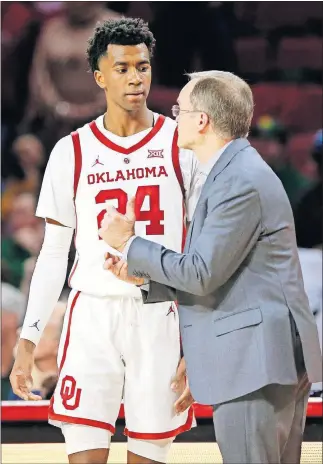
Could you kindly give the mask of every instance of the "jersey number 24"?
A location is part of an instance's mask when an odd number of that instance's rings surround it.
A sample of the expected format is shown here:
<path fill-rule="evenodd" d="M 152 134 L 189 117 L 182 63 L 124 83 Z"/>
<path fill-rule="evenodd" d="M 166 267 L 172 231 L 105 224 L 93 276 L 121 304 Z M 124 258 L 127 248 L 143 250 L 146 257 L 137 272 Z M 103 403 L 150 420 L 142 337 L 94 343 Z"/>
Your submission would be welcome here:
<path fill-rule="evenodd" d="M 160 222 L 164 220 L 164 212 L 160 208 L 160 188 L 157 184 L 152 186 L 144 186 L 138 187 L 135 197 L 135 207 L 136 221 L 149 221 L 149 223 L 146 227 L 146 235 L 164 235 L 164 225 Z M 117 200 L 118 204 L 117 211 L 122 214 L 126 214 L 126 207 L 128 200 L 128 194 L 123 190 L 119 188 L 117 189 L 103 190 L 98 193 L 95 198 L 96 204 L 102 204 L 109 200 Z M 101 228 L 101 223 L 105 214 L 106 210 L 102 210 L 97 217 L 98 228 Z M 149 203 L 150 207 L 149 210 L 141 210 L 144 201 L 147 196 L 149 197 Z"/>

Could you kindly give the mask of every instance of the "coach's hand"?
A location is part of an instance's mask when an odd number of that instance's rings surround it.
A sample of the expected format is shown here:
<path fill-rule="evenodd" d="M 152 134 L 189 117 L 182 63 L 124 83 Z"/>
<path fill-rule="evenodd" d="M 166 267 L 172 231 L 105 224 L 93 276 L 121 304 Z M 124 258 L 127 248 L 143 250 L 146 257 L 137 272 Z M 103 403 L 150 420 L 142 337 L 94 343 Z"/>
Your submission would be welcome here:
<path fill-rule="evenodd" d="M 119 257 L 113 255 L 109 253 L 105 253 L 105 258 L 104 269 L 108 270 L 119 279 L 128 283 L 140 286 L 144 284 L 144 279 L 142 278 L 131 276 L 128 275 L 128 266 L 126 261 Z"/>
<path fill-rule="evenodd" d="M 42 400 L 42 397 L 33 393 L 32 392 L 33 381 L 31 373 L 34 363 L 34 353 L 35 345 L 28 340 L 22 339 L 19 340 L 16 358 L 10 376 L 10 381 L 12 388 L 13 392 L 22 399 L 28 401 L 37 401 Z"/>
<path fill-rule="evenodd" d="M 134 228 L 135 230 L 135 198 L 131 198 L 128 202 L 126 208 L 126 215 L 121 214 L 112 206 L 108 206 L 100 227 L 99 236 L 109 245 L 116 250 L 122 252 L 127 242 L 135 233 Z"/>
<path fill-rule="evenodd" d="M 175 392 L 181 393 L 180 397 L 176 401 L 174 404 L 175 413 L 179 414 L 183 412 L 191 406 L 195 402 L 191 394 L 186 373 L 186 366 L 185 359 L 182 357 L 178 366 L 176 374 L 172 381 L 171 385 L 171 389 Z"/>

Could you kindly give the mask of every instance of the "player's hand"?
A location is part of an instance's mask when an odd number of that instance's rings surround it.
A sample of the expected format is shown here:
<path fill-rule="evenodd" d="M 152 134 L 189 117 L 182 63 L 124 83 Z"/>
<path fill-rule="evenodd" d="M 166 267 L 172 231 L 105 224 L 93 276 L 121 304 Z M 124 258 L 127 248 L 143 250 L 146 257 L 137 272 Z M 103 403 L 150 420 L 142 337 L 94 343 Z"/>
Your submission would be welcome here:
<path fill-rule="evenodd" d="M 28 401 L 37 401 L 42 400 L 42 397 L 33 393 L 32 392 L 33 381 L 31 373 L 34 364 L 33 357 L 33 353 L 35 346 L 31 341 L 21 339 L 18 344 L 16 359 L 10 375 L 10 381 L 12 388 L 13 392 L 22 399 Z"/>
<path fill-rule="evenodd" d="M 108 270 L 119 279 L 131 284 L 137 285 L 139 286 L 144 284 L 144 279 L 142 278 L 131 276 L 128 275 L 128 266 L 126 261 L 119 257 L 113 255 L 109 253 L 105 253 L 105 258 L 104 269 Z"/>
<path fill-rule="evenodd" d="M 186 368 L 185 359 L 182 357 L 178 366 L 176 374 L 172 381 L 171 385 L 171 389 L 175 392 L 181 393 L 179 397 L 174 404 L 175 413 L 179 414 L 183 412 L 191 406 L 195 402 L 191 394 L 186 373 Z"/>
<path fill-rule="evenodd" d="M 121 252 L 122 252 L 128 240 L 135 234 L 134 230 L 136 217 L 135 216 L 135 198 L 131 198 L 127 204 L 125 215 L 121 214 L 112 206 L 108 206 L 103 219 L 101 223 L 101 227 L 99 231 L 99 236 L 109 245 L 113 248 Z"/>

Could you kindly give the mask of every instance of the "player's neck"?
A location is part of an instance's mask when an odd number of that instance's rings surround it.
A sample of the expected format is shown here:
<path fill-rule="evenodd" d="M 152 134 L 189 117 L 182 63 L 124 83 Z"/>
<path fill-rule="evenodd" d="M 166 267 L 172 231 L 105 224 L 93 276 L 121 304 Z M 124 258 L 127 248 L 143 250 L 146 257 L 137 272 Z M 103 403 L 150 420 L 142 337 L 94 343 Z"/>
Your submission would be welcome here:
<path fill-rule="evenodd" d="M 153 125 L 153 112 L 145 106 L 136 112 L 127 112 L 120 108 L 113 108 L 113 110 L 107 111 L 104 116 L 104 125 L 105 129 L 120 137 L 125 137 L 133 135 L 147 129 L 151 128 Z"/>

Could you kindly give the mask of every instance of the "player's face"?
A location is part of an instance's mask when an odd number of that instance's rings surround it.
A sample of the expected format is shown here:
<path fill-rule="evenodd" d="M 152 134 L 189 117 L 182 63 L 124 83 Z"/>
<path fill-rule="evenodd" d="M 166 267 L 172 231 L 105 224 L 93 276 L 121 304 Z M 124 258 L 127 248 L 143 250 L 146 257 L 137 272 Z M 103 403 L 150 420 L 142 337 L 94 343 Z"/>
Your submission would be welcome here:
<path fill-rule="evenodd" d="M 108 103 L 110 102 L 118 105 L 127 111 L 137 110 L 145 104 L 150 89 L 151 81 L 151 69 L 149 53 L 147 46 L 143 44 L 128 46 L 109 44 L 107 51 L 107 55 L 100 59 L 99 66 L 100 70 L 95 72 L 95 78 L 99 86 L 106 91 Z"/>

